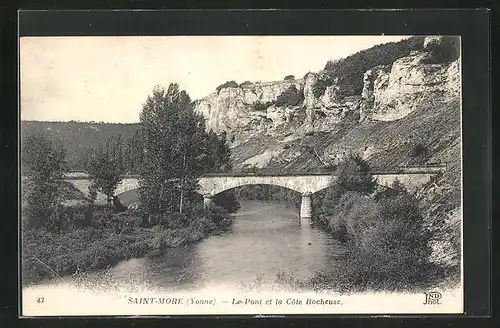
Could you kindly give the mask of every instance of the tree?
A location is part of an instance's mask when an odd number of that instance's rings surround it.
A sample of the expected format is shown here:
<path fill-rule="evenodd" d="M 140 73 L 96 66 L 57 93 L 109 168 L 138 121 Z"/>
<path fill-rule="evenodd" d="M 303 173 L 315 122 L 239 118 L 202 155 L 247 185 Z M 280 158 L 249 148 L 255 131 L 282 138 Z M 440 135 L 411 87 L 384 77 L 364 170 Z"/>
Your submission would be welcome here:
<path fill-rule="evenodd" d="M 322 197 L 316 197 L 313 209 L 314 219 L 319 223 L 324 225 L 329 224 L 331 218 L 337 214 L 336 206 L 343 195 L 348 192 L 354 192 L 363 195 L 369 195 L 375 190 L 376 182 L 372 174 L 369 164 L 357 154 L 351 154 L 341 162 L 338 166 L 329 188 L 325 189 L 322 193 Z"/>
<path fill-rule="evenodd" d="M 302 92 L 298 90 L 294 84 L 292 84 L 292 85 L 280 94 L 277 98 L 275 104 L 277 106 L 294 106 L 300 103 L 304 99 L 303 94 Z"/>
<path fill-rule="evenodd" d="M 225 131 L 218 135 L 214 131 L 210 130 L 207 134 L 204 146 L 204 154 L 207 156 L 204 156 L 204 164 L 205 172 L 225 172 L 229 171 L 232 167 L 231 158 L 230 160 L 231 152 L 229 146 L 227 142 L 227 136 Z"/>
<path fill-rule="evenodd" d="M 46 226 L 50 217 L 56 208 L 59 202 L 59 187 L 62 180 L 62 174 L 65 162 L 64 162 L 66 153 L 63 147 L 54 143 L 43 133 L 36 133 L 27 137 L 23 144 L 21 158 L 23 173 L 27 180 L 23 182 L 23 198 L 26 202 L 25 210 L 23 214 L 30 218 L 38 219 L 42 224 Z"/>
<path fill-rule="evenodd" d="M 358 154 L 352 154 L 339 164 L 336 174 L 337 178 L 334 184 L 338 187 L 340 195 L 341 194 L 348 191 L 352 191 L 367 195 L 372 193 L 376 185 L 376 182 L 371 171 L 369 164 Z"/>
<path fill-rule="evenodd" d="M 88 172 L 91 178 L 91 183 L 94 189 L 101 192 L 107 196 L 107 203 L 109 206 L 112 202 L 113 195 L 116 188 L 121 181 L 123 172 L 121 166 L 121 156 L 116 157 L 109 139 L 104 149 L 102 147 L 98 147 L 91 156 L 89 163 Z"/>
<path fill-rule="evenodd" d="M 144 148 L 144 157 L 141 167 L 141 178 L 139 196 L 143 208 L 149 215 L 170 212 L 182 212 L 185 200 L 191 199 L 197 187 L 198 178 L 204 171 L 204 159 L 207 157 L 205 143 L 206 138 L 204 118 L 194 112 L 194 106 L 186 91 L 180 91 L 177 84 L 170 84 L 167 90 L 160 87 L 155 87 L 152 93 L 147 99 L 140 114 L 142 143 Z"/>
<path fill-rule="evenodd" d="M 138 173 L 141 167 L 144 155 L 144 148 L 142 144 L 141 130 L 136 130 L 130 139 L 128 139 L 125 146 L 124 155 L 124 162 L 123 164 L 126 171 L 129 172 Z"/>
<path fill-rule="evenodd" d="M 36 182 L 51 182 L 60 180 L 62 176 L 66 151 L 61 145 L 56 145 L 42 132 L 35 133 L 27 137 L 22 148 L 22 154 L 23 174 L 27 176 L 32 180 Z"/>

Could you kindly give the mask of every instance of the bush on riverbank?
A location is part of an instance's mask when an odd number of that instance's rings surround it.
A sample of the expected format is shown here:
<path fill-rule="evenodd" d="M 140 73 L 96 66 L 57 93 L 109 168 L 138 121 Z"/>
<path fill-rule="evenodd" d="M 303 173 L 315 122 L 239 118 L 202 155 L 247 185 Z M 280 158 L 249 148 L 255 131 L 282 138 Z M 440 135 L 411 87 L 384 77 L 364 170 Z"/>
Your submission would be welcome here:
<path fill-rule="evenodd" d="M 424 225 L 424 219 L 420 212 L 418 201 L 414 196 L 402 191 L 395 196 L 382 198 L 377 201 L 355 193 L 349 192 L 342 196 L 330 221 L 329 230 L 346 243 L 348 250 L 344 257 L 339 260 L 338 265 L 312 279 L 310 283 L 318 288 L 332 287 L 343 292 L 361 292 L 369 290 L 374 291 L 406 291 L 423 288 L 442 279 L 444 275 L 443 269 L 429 261 L 431 250 L 429 243 L 431 232 Z"/>
<path fill-rule="evenodd" d="M 360 232 L 376 219 L 379 214 L 378 204 L 373 199 L 354 192 L 347 192 L 341 196 L 332 214 L 327 220 L 328 225 L 327 229 L 331 232 L 333 236 L 343 242 L 353 242 L 360 236 Z"/>
<path fill-rule="evenodd" d="M 425 224 L 419 200 L 396 183 L 390 192 L 386 192 L 375 198 L 370 195 L 374 190 L 374 181 L 369 168 L 363 160 L 355 156 L 341 163 L 338 178 L 333 184 L 315 204 L 315 222 L 346 245 L 348 250 L 335 267 L 311 280 L 311 284 L 320 288 L 331 287 L 344 292 L 389 290 L 393 291 L 397 290 L 406 291 L 417 288 L 421 288 L 444 277 L 444 270 L 430 261 L 431 249 L 430 243 L 434 234 Z"/>
<path fill-rule="evenodd" d="M 82 220 L 86 225 L 80 223 L 73 225 L 61 225 L 67 228 L 56 231 L 50 231 L 44 227 L 36 228 L 29 226 L 23 226 L 22 263 L 22 280 L 24 284 L 48 278 L 54 278 L 111 266 L 124 259 L 143 256 L 152 250 L 178 246 L 198 241 L 209 233 L 226 228 L 232 223 L 225 209 L 215 206 L 205 209 L 198 207 L 194 208 L 186 214 L 175 213 L 175 215 L 185 217 L 186 225 L 173 227 L 167 221 L 179 222 L 178 218 L 174 217 L 174 212 L 162 217 L 162 221 L 157 224 L 151 224 L 148 219 L 140 216 L 133 212 L 114 213 L 109 207 L 95 209 L 88 221 Z M 85 214 L 76 211 L 78 217 Z M 68 215 L 60 215 L 67 221 Z"/>

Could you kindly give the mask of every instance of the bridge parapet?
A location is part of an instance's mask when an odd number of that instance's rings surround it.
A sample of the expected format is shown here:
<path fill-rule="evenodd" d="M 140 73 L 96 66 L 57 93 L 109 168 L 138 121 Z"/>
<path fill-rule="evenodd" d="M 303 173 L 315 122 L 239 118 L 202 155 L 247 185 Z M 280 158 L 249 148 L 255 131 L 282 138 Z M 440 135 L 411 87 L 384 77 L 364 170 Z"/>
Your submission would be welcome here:
<path fill-rule="evenodd" d="M 282 175 L 278 174 L 272 175 L 240 174 L 209 174 L 202 176 L 199 180 L 200 187 L 198 191 L 201 194 L 206 194 L 215 195 L 221 192 L 234 188 L 246 185 L 252 185 L 263 184 L 280 186 L 301 193 L 309 192 L 314 193 L 328 187 L 336 178 L 335 174 L 315 173 L 310 173 L 301 175 Z M 375 172 L 374 176 L 377 180 L 378 184 L 389 187 L 397 180 L 409 190 L 413 191 L 430 181 L 430 179 L 441 171 L 436 168 L 429 170 L 415 167 L 406 172 L 396 171 L 384 171 Z M 75 185 L 79 190 L 88 195 L 88 188 L 90 184 L 89 176 L 84 173 L 66 175 L 65 179 Z M 139 176 L 128 175 L 124 178 L 115 191 L 115 195 L 119 195 L 125 192 L 131 191 L 139 188 Z M 102 194 L 97 197 L 104 197 Z"/>

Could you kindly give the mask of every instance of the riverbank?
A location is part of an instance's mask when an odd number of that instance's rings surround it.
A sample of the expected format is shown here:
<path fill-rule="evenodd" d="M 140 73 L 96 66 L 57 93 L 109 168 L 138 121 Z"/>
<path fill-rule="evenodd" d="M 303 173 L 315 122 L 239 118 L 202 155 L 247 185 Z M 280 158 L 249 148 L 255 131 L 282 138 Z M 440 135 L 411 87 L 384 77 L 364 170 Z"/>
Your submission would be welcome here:
<path fill-rule="evenodd" d="M 458 267 L 432 261 L 433 248 L 432 243 L 436 241 L 436 230 L 429 226 L 425 205 L 413 194 L 409 193 L 403 188 L 395 184 L 392 189 L 370 196 L 353 191 L 344 191 L 337 196 L 331 191 L 317 202 L 314 222 L 327 232 L 344 243 L 348 250 L 335 266 L 317 274 L 312 278 L 300 284 L 317 289 L 332 288 L 341 292 L 372 292 L 376 291 L 405 292 L 421 292 L 437 286 L 454 287 L 460 282 L 460 271 Z"/>
<path fill-rule="evenodd" d="M 197 290 L 211 286 L 220 286 L 236 291 L 258 288 L 266 290 L 280 288 L 276 283 L 276 277 L 279 272 L 293 272 L 297 279 L 305 279 L 314 275 L 316 271 L 332 266 L 338 257 L 344 252 L 344 248 L 335 240 L 321 230 L 313 227 L 300 225 L 297 210 L 282 202 L 272 201 L 242 200 L 241 207 L 237 212 L 231 215 L 233 221 L 226 231 L 214 230 L 195 242 L 181 242 L 191 236 L 197 237 L 192 231 L 186 236 L 180 236 L 180 229 L 172 236 L 163 238 L 171 242 L 174 238 L 178 238 L 179 247 L 167 247 L 159 251 L 155 251 L 147 245 L 145 250 L 138 249 L 140 245 L 134 245 L 132 238 L 141 243 L 152 234 L 149 228 L 124 231 L 121 237 L 124 241 L 113 242 L 114 253 L 135 253 L 130 259 L 121 261 L 104 269 L 88 270 L 79 274 L 39 282 L 28 287 L 58 286 L 63 285 L 69 288 L 78 287 L 99 291 L 121 288 L 130 292 L 137 292 L 142 290 L 165 291 L 178 291 Z M 96 258 L 97 252 L 80 248 L 83 252 L 90 253 L 81 256 L 90 259 Z M 119 231 L 110 231 L 106 236 L 112 236 L 113 240 L 118 239 Z M 94 237 L 101 242 L 103 237 Z M 150 244 L 154 243 L 150 236 Z M 77 253 L 78 249 L 70 252 Z"/>
<path fill-rule="evenodd" d="M 197 242 L 209 235 L 225 229 L 231 225 L 232 221 L 225 210 L 218 207 L 214 206 L 207 209 L 196 209 L 187 214 L 183 215 L 186 219 L 182 226 L 168 226 L 169 217 L 165 216 L 157 222 L 150 222 L 134 212 L 113 213 L 108 209 L 100 209 L 90 214 L 76 211 L 64 216 L 66 220 L 59 231 L 50 231 L 45 228 L 27 223 L 23 224 L 22 238 L 22 279 L 23 285 L 28 285 L 47 279 L 57 278 L 110 267 L 125 259 L 144 256 L 151 252 L 156 252 L 169 247 L 177 247 Z M 176 212 L 171 214 L 179 216 Z"/>

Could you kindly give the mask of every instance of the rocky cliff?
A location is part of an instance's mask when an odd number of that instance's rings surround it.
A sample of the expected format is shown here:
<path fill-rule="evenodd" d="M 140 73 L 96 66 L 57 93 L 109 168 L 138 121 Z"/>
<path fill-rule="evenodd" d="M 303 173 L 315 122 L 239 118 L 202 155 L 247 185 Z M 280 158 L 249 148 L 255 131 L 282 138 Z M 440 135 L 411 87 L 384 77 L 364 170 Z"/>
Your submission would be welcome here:
<path fill-rule="evenodd" d="M 394 136 L 395 140 L 387 140 L 387 144 L 374 144 L 365 131 L 378 122 L 399 122 L 391 127 L 398 131 L 398 126 L 419 116 L 424 116 L 423 122 L 434 124 L 424 119 L 442 113 L 460 102 L 460 74 L 459 39 L 451 37 L 427 37 L 420 47 L 397 59 L 389 65 L 374 66 L 358 77 L 363 83 L 363 90 L 358 94 L 343 94 L 343 76 L 336 76 L 327 70 L 308 74 L 300 79 L 287 79 L 282 81 L 235 84 L 221 88 L 204 98 L 196 101 L 196 110 L 207 118 L 207 127 L 218 132 L 226 131 L 232 140 L 233 158 L 235 170 L 277 169 L 282 170 L 315 170 L 334 165 L 347 153 L 354 151 L 382 166 L 407 164 L 407 160 L 394 149 L 401 146 L 398 141 L 405 135 Z M 416 131 L 405 142 L 412 145 L 431 143 L 420 139 L 427 138 Z M 340 141 L 353 134 L 360 136 L 359 140 Z M 381 129 L 390 131 L 391 126 L 377 125 Z M 459 118 L 459 111 L 450 114 Z M 417 130 L 417 122 L 411 122 Z"/>
<path fill-rule="evenodd" d="M 365 87 L 363 91 L 363 98 L 370 103 L 361 115 L 364 118 L 383 121 L 391 121 L 399 119 L 414 111 L 425 107 L 429 100 L 436 99 L 449 101 L 460 97 L 460 70 L 458 58 L 452 58 L 453 61 L 439 59 L 430 45 L 430 40 L 435 40 L 435 36 L 426 40 L 422 52 L 416 51 L 412 52 L 409 56 L 398 59 L 390 66 L 380 66 L 367 71 L 364 76 Z"/>

